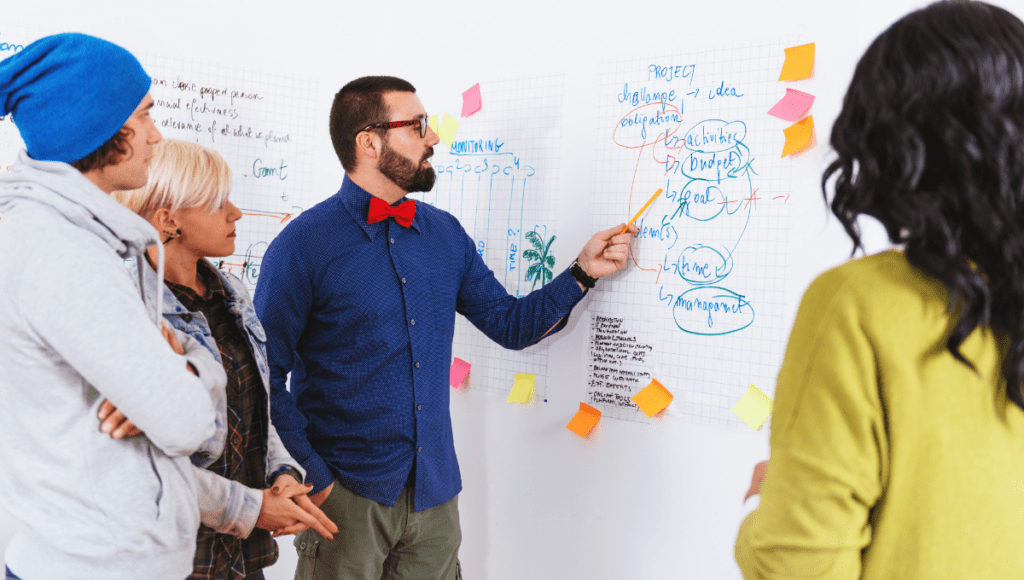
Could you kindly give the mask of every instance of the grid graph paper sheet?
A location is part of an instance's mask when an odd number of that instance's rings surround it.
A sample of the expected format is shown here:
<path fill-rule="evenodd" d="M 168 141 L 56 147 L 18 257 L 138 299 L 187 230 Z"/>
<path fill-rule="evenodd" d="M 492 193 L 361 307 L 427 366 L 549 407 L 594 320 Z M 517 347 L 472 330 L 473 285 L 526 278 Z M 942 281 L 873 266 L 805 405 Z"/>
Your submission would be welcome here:
<path fill-rule="evenodd" d="M 477 245 L 477 252 L 512 296 L 524 296 L 543 285 L 569 264 L 555 264 L 557 199 L 564 86 L 563 75 L 481 82 L 483 110 L 460 120 L 461 124 L 450 148 L 442 142 L 436 145 L 432 163 L 439 174 L 433 191 L 417 195 L 423 201 L 454 214 Z M 547 392 L 548 349 L 543 342 L 518 352 L 499 347 L 461 316 L 457 319 L 452 354 L 473 364 L 468 384 L 470 389 L 481 389 L 506 394 L 511 391 L 515 373 L 534 373 L 536 394 L 541 401 Z"/>
<path fill-rule="evenodd" d="M 218 64 L 147 54 L 138 57 L 153 80 L 151 91 L 155 104 L 150 113 L 164 137 L 192 141 L 220 152 L 232 170 L 233 186 L 230 199 L 244 214 L 236 224 L 236 247 L 233 256 L 212 259 L 219 267 L 241 277 L 252 292 L 258 280 L 262 258 L 269 244 L 290 220 L 312 204 L 314 160 L 314 101 L 317 88 L 315 82 L 256 71 L 238 69 Z M 319 130 L 327 130 L 322 121 Z"/>
<path fill-rule="evenodd" d="M 789 243 L 792 171 L 790 159 L 780 159 L 785 124 L 766 113 L 785 92 L 786 84 L 777 81 L 787 47 L 799 42 L 779 41 L 765 44 L 728 46 L 601 63 L 596 182 L 597 194 L 591 213 L 593 227 L 632 217 L 658 188 L 664 190 L 636 223 L 639 229 L 626 271 L 604 281 L 591 306 L 590 340 L 584 360 L 585 400 L 613 418 L 647 422 L 648 418 L 629 400 L 655 377 L 675 396 L 665 415 L 690 421 L 742 429 L 748 429 L 730 410 L 752 382 L 771 396 L 785 344 L 784 298 Z"/>
<path fill-rule="evenodd" d="M 233 185 L 230 199 L 245 214 L 236 224 L 236 249 L 232 256 L 213 259 L 214 263 L 243 279 L 251 291 L 255 288 L 263 255 L 270 242 L 292 218 L 312 204 L 313 148 L 313 114 L 316 85 L 309 81 L 168 56 L 136 54 L 153 81 L 150 92 L 156 102 L 150 112 L 163 137 L 192 141 L 218 151 L 232 169 Z M 0 171 L 9 171 L 24 143 L 11 117 L 0 118 Z M 43 34 L 9 28 L 0 29 L 0 59 L 10 56 Z"/>

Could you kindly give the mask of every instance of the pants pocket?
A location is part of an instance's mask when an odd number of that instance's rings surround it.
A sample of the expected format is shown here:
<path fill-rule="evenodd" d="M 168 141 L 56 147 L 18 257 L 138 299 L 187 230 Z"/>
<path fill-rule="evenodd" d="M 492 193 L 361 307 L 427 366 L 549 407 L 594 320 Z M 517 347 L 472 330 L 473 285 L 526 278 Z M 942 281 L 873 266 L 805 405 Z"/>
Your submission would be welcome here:
<path fill-rule="evenodd" d="M 320 538 L 311 530 L 306 530 L 297 535 L 294 541 L 294 545 L 298 555 L 298 561 L 295 576 L 295 580 L 313 580 L 315 577 L 317 558 L 320 545 Z"/>

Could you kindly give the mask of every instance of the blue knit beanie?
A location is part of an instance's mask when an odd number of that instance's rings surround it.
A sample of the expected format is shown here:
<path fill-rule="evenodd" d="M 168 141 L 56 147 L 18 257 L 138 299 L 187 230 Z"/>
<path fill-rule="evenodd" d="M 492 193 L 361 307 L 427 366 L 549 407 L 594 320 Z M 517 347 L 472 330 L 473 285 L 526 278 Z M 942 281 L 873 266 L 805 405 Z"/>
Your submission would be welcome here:
<path fill-rule="evenodd" d="M 94 152 L 121 129 L 150 89 L 151 79 L 134 56 L 115 44 L 85 34 L 69 33 L 46 37 L 30 44 L 14 55 L 0 62 L 0 115 L 12 114 L 31 158 L 42 161 L 75 162 Z"/>

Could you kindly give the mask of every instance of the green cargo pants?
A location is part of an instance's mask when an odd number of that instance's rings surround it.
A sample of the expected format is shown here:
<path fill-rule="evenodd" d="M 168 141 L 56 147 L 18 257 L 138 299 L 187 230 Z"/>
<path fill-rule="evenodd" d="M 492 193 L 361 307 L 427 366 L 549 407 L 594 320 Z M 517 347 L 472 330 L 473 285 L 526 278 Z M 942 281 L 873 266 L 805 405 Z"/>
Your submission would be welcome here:
<path fill-rule="evenodd" d="M 331 543 L 313 529 L 300 533 L 294 541 L 298 554 L 295 580 L 462 580 L 458 554 L 461 538 L 457 496 L 445 504 L 418 513 L 414 511 L 413 498 L 414 488 L 406 487 L 392 507 L 364 498 L 348 490 L 339 482 L 335 482 L 333 489 L 321 506 L 322 510 L 340 529 Z"/>

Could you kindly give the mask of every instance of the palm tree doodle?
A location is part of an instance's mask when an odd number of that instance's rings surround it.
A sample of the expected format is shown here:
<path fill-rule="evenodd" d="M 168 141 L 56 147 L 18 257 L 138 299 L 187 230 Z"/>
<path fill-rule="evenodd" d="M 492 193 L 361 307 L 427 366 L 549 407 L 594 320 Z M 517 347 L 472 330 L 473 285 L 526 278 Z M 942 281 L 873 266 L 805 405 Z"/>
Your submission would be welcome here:
<path fill-rule="evenodd" d="M 522 257 L 532 262 L 526 272 L 526 281 L 534 280 L 531 291 L 539 280 L 544 285 L 553 279 L 553 268 L 555 264 L 555 258 L 550 252 L 550 248 L 557 236 L 552 236 L 545 246 L 540 235 L 533 231 L 528 231 L 525 236 L 533 245 L 533 249 L 523 250 Z"/>

